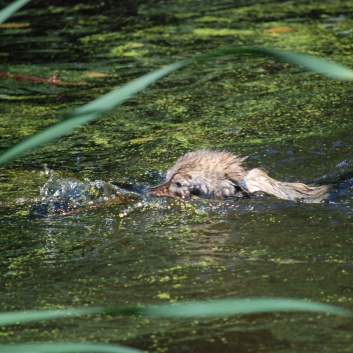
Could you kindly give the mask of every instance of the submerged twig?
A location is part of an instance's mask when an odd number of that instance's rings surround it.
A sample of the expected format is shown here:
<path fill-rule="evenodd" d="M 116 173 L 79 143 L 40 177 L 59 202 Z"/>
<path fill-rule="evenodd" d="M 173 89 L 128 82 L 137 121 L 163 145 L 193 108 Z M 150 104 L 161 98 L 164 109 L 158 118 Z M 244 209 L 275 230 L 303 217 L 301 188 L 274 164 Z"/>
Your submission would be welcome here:
<path fill-rule="evenodd" d="M 42 78 L 34 76 L 25 75 L 19 74 L 13 74 L 4 72 L 0 72 L 0 77 L 8 78 L 12 78 L 19 81 L 24 80 L 22 81 L 27 81 L 40 83 L 47 84 L 47 83 L 54 86 L 60 85 L 64 86 L 73 85 L 83 85 L 86 83 L 83 81 L 64 81 L 58 80 L 59 74 L 56 74 L 48 78 Z"/>

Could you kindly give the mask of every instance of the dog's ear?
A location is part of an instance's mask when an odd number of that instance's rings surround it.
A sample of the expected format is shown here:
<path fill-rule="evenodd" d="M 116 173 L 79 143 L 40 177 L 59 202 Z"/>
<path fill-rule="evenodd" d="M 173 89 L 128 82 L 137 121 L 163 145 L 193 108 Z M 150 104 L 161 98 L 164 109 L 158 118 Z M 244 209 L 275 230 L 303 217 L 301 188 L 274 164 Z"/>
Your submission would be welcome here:
<path fill-rule="evenodd" d="M 242 182 L 241 180 L 241 182 L 237 180 L 229 178 L 228 174 L 225 174 L 226 179 L 229 179 L 234 186 L 235 186 L 237 190 L 241 190 L 240 191 L 244 197 L 251 197 L 251 192 L 247 189 L 246 184 L 245 178 Z"/>

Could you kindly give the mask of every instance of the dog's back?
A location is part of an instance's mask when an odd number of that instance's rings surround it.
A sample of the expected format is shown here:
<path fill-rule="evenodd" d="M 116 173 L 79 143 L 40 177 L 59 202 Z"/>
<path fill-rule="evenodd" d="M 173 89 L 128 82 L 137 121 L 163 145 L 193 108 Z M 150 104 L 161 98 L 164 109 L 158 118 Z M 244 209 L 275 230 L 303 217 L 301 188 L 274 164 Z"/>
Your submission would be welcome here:
<path fill-rule="evenodd" d="M 239 197 L 250 196 L 250 194 L 260 192 L 273 195 L 279 198 L 289 200 L 297 200 L 307 202 L 319 202 L 326 196 L 329 186 L 310 186 L 300 183 L 290 183 L 278 181 L 269 177 L 267 173 L 261 169 L 257 168 L 247 171 L 243 168 L 242 163 L 245 159 L 227 152 L 220 152 L 205 150 L 190 152 L 179 158 L 173 167 L 168 170 L 166 174 L 166 180 L 161 184 L 146 190 L 149 193 L 161 196 L 168 196 L 182 198 L 193 196 L 222 199 L 228 197 Z"/>

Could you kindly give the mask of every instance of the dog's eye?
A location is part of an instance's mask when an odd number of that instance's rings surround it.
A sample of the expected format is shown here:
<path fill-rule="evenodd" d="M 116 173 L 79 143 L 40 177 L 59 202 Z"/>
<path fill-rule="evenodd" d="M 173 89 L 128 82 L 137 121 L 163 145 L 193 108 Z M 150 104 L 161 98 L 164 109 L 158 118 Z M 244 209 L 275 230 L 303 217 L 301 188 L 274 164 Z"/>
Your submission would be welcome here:
<path fill-rule="evenodd" d="M 181 188 L 182 186 L 183 185 L 179 182 L 175 182 L 174 184 L 178 187 Z"/>

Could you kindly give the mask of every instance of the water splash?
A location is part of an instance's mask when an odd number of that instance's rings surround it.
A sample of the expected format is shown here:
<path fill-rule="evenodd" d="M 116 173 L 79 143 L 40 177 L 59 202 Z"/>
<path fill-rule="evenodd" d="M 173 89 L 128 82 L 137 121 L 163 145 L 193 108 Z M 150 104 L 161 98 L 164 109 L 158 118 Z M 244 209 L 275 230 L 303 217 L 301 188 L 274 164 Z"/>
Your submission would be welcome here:
<path fill-rule="evenodd" d="M 136 194 L 132 192 L 126 191 L 108 182 L 101 180 L 92 181 L 87 178 L 82 181 L 71 178 L 63 178 L 52 171 L 46 168 L 44 173 L 50 176 L 45 184 L 40 189 L 40 205 L 35 206 L 34 214 L 38 216 L 44 216 L 54 214 L 66 214 L 76 212 L 74 211 L 101 205 L 115 203 L 125 203 L 136 198 Z"/>

